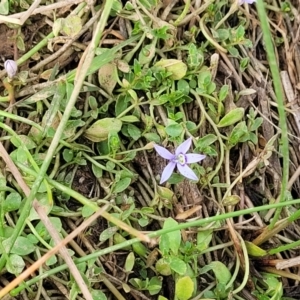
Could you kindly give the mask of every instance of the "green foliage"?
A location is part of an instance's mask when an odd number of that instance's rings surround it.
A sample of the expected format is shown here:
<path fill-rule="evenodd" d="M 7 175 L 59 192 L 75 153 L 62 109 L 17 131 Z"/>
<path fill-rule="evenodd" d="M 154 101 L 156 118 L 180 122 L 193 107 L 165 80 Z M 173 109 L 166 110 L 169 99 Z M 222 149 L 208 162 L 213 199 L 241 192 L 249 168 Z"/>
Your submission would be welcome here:
<path fill-rule="evenodd" d="M 261 280 L 257 280 L 256 285 L 256 290 L 252 293 L 260 300 L 274 300 L 285 299 L 281 296 L 283 296 L 283 288 L 282 283 L 278 278 L 276 275 L 268 273 L 262 273 L 262 278 Z M 266 285 L 267 287 L 264 286 Z"/>
<path fill-rule="evenodd" d="M 23 26 L 7 25 L 15 28 L 13 42 L 21 52 L 19 63 L 22 70 L 13 81 L 16 103 L 6 109 L 3 99 L 1 116 L 2 142 L 9 144 L 9 154 L 21 175 L 59 234 L 64 234 L 61 220 L 75 222 L 76 226 L 93 214 L 98 206 L 109 203 L 108 213 L 127 225 L 119 227 L 101 217 L 85 230 L 86 239 L 96 240 L 95 251 L 102 259 L 115 249 L 121 249 L 116 261 L 120 272 L 124 271 L 122 287 L 127 294 L 133 288 L 165 300 L 163 282 L 170 280 L 175 283 L 175 299 L 184 300 L 201 295 L 207 299 L 229 299 L 235 286 L 227 287 L 233 280 L 234 269 L 225 265 L 225 261 L 210 260 L 222 252 L 212 247 L 218 246 L 220 235 L 213 230 L 220 226 L 219 220 L 211 224 L 208 217 L 206 227 L 182 231 L 177 228 L 199 216 L 189 212 L 196 206 L 206 205 L 203 215 L 220 213 L 243 201 L 235 191 L 223 199 L 222 195 L 242 171 L 237 168 L 245 163 L 243 155 L 263 157 L 259 165 L 266 164 L 275 146 L 273 137 L 264 148 L 257 140 L 264 120 L 253 108 L 242 107 L 244 98 L 253 99 L 253 105 L 257 105 L 254 87 L 239 91 L 242 85 L 234 73 L 226 73 L 230 63 L 240 73 L 242 82 L 246 85 L 255 71 L 253 45 L 249 38 L 255 16 L 250 9 L 235 7 L 236 2 L 221 1 L 203 2 L 199 8 L 193 9 L 194 1 L 182 1 L 182 5 L 172 6 L 172 1 L 143 0 L 133 1 L 104 1 L 112 5 L 107 24 L 112 27 L 102 32 L 97 30 L 103 19 L 101 15 L 94 27 L 86 25 L 91 16 L 104 8 L 83 2 L 59 12 L 53 11 L 52 34 L 42 40 L 43 46 L 37 48 L 38 39 L 45 35 L 44 31 L 28 36 L 34 25 L 30 16 Z M 0 174 L 0 271 L 18 275 L 30 259 L 37 260 L 38 255 L 54 245 L 52 237 L 31 204 L 27 206 L 24 191 L 14 175 L 3 166 L 6 174 Z M 196 184 L 186 181 L 177 173 L 173 174 L 167 186 L 160 186 L 156 180 L 164 166 L 153 150 L 153 143 L 162 144 L 170 150 L 189 136 L 193 137 L 193 152 L 207 155 L 203 165 L 195 164 L 194 168 L 199 180 Z M 104 271 L 95 255 L 82 263 L 78 263 L 77 254 L 68 249 L 94 299 L 104 300 L 111 297 L 107 288 L 102 292 L 102 273 L 109 271 L 106 264 Z M 268 273 L 255 280 L 253 295 L 259 299 L 284 299 L 281 279 Z M 46 277 L 56 272 L 68 289 L 70 299 L 84 298 L 74 278 L 66 270 L 52 271 L 63 266 L 59 255 L 47 259 L 46 265 L 50 268 L 37 275 Z M 0 14 L 25 13 L 33 1 L 1 0 Z M 73 39 L 71 55 L 72 63 L 68 63 L 69 57 L 56 58 L 36 71 L 35 66 L 48 59 L 59 47 Z M 150 243 L 138 242 L 131 245 L 131 227 L 145 233 L 163 229 L 165 233 L 156 235 Z M 282 2 L 280 7 L 272 10 L 273 17 L 280 11 L 293 22 L 293 10 L 290 3 Z M 268 253 L 251 242 L 246 242 L 248 255 L 260 257 Z M 95 53 L 82 84 L 78 83 L 86 62 L 96 46 Z M 263 175 L 254 170 L 251 178 L 241 178 L 239 183 L 258 182 Z M 199 261 L 203 262 L 202 253 L 215 251 L 214 255 L 207 254 L 210 262 L 200 269 Z M 39 284 L 38 277 L 19 287 L 34 291 L 30 284 Z M 285 39 L 274 36 L 274 44 L 279 47 Z M 277 189 L 275 176 L 267 193 Z M 174 219 L 178 213 L 187 215 L 179 223 Z M 62 122 L 65 128 L 57 139 L 57 130 Z M 36 188 L 36 181 L 40 174 L 44 181 Z M 76 100 L 70 109 L 69 104 L 76 92 Z M 6 86 L 2 98 L 9 98 Z M 11 235 L 18 236 L 12 246 Z M 18 221 L 24 211 L 24 216 L 21 226 Z M 257 65 L 263 73 L 266 67 Z M 244 283 L 238 278 L 236 286 Z M 258 53 L 265 45 L 257 46 Z M 238 150 L 241 161 L 236 160 Z M 236 251 L 229 247 L 226 251 Z M 164 15 L 170 9 L 170 15 Z"/>

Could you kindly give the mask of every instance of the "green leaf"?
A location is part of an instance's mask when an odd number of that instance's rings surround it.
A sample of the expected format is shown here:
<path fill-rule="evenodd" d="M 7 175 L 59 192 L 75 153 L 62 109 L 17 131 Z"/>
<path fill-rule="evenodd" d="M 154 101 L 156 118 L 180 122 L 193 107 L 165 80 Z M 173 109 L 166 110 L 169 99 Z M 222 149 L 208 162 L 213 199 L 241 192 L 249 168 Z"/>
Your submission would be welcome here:
<path fill-rule="evenodd" d="M 148 250 L 141 242 L 137 242 L 132 245 L 132 248 L 136 254 L 137 253 L 140 257 L 144 257 L 145 258 L 148 252 Z"/>
<path fill-rule="evenodd" d="M 171 201 L 174 195 L 174 192 L 167 188 L 166 187 L 158 186 L 157 191 L 159 195 L 162 199 L 166 199 Z"/>
<path fill-rule="evenodd" d="M 64 149 L 62 155 L 63 153 L 63 157 L 66 162 L 71 162 L 74 157 L 74 153 L 73 150 L 69 149 Z"/>
<path fill-rule="evenodd" d="M 23 148 L 19 147 L 20 148 L 16 149 L 16 156 L 17 162 L 24 164 L 28 163 L 27 162 L 27 154 L 24 150 Z"/>
<path fill-rule="evenodd" d="M 155 53 L 156 47 L 156 39 L 153 39 L 152 43 L 143 47 L 139 53 L 139 55 L 138 60 L 141 65 L 149 64 L 152 60 L 154 58 L 156 51 Z"/>
<path fill-rule="evenodd" d="M 176 255 L 178 254 L 178 251 L 180 247 L 181 239 L 181 234 L 180 230 L 175 230 L 173 231 L 165 234 L 169 237 L 168 238 L 171 252 Z M 178 224 L 178 222 L 171 218 L 169 218 L 164 222 L 163 229 L 171 229 L 175 228 Z"/>
<path fill-rule="evenodd" d="M 239 107 L 232 110 L 228 113 L 222 118 L 217 126 L 220 127 L 224 127 L 232 125 L 236 123 L 242 119 L 244 115 L 244 108 L 240 107 Z"/>
<path fill-rule="evenodd" d="M 118 227 L 116 226 L 112 226 L 114 227 L 110 227 L 102 231 L 99 237 L 99 241 L 102 242 L 103 242 L 110 238 L 118 231 Z"/>
<path fill-rule="evenodd" d="M 211 94 L 215 91 L 216 87 L 216 84 L 213 82 L 212 82 L 207 86 L 206 90 L 207 94 Z"/>
<path fill-rule="evenodd" d="M 86 218 L 92 215 L 95 211 L 96 210 L 87 205 L 85 205 L 82 207 L 82 211 L 81 212 L 83 217 Z"/>
<path fill-rule="evenodd" d="M 161 140 L 160 139 L 159 135 L 157 133 L 149 132 L 150 133 L 146 133 L 142 135 L 149 141 L 152 142 L 152 141 L 156 143 L 160 143 Z"/>
<path fill-rule="evenodd" d="M 244 57 L 246 58 L 242 58 L 240 61 L 240 62 L 239 66 L 241 71 L 244 72 L 247 68 L 249 64 L 250 60 L 250 58 L 248 57 Z"/>
<path fill-rule="evenodd" d="M 229 35 L 229 30 L 227 29 L 217 29 L 216 33 L 215 31 L 211 31 L 213 32 L 213 36 L 220 40 L 220 41 L 224 41 L 228 39 L 229 39 L 230 33 Z"/>
<path fill-rule="evenodd" d="M 256 245 L 248 241 L 245 241 L 246 246 L 248 254 L 255 257 L 261 257 L 266 255 L 269 253 L 265 250 L 264 250 Z"/>
<path fill-rule="evenodd" d="M 57 259 L 56 255 L 52 255 L 46 262 L 46 265 L 49 266 L 53 265 L 57 263 Z"/>
<path fill-rule="evenodd" d="M 74 135 L 76 131 L 77 127 L 81 127 L 85 125 L 85 122 L 79 119 L 75 120 L 71 120 L 67 121 L 67 124 L 64 131 L 63 136 L 64 138 L 68 138 L 74 136 Z"/>
<path fill-rule="evenodd" d="M 19 255 L 23 256 L 27 255 L 31 253 L 35 250 L 35 245 L 27 238 L 22 236 L 18 236 L 12 248 L 10 253 Z M 8 253 L 8 248 L 11 243 L 10 238 L 9 238 L 3 241 L 4 250 L 5 249 Z"/>
<path fill-rule="evenodd" d="M 51 236 L 48 231 L 44 224 L 40 221 L 35 227 L 36 230 L 39 235 L 46 241 L 51 239 Z M 62 224 L 60 218 L 56 217 L 49 217 L 49 221 L 50 220 L 52 224 L 58 232 L 61 232 L 62 226 Z"/>
<path fill-rule="evenodd" d="M 257 134 L 256 134 L 252 132 L 250 132 L 249 135 L 249 140 L 252 141 L 253 144 L 257 145 L 258 141 L 258 137 Z"/>
<path fill-rule="evenodd" d="M 154 208 L 150 207 L 142 207 L 140 211 L 141 211 L 141 213 L 149 214 L 153 214 L 155 212 Z"/>
<path fill-rule="evenodd" d="M 198 140 L 197 139 L 196 147 L 202 149 L 206 148 L 207 147 L 213 143 L 218 139 L 216 135 L 212 134 L 209 134 L 203 137 Z"/>
<path fill-rule="evenodd" d="M 178 81 L 177 86 L 178 90 L 179 90 L 185 94 L 186 95 L 188 95 L 190 90 L 190 88 L 189 83 L 185 80 L 182 79 Z"/>
<path fill-rule="evenodd" d="M 196 133 L 196 132 L 198 129 L 197 125 L 193 122 L 189 121 L 186 122 L 186 127 L 189 132 L 193 134 Z"/>
<path fill-rule="evenodd" d="M 229 90 L 229 86 L 227 85 L 223 85 L 220 90 L 219 93 L 219 100 L 222 101 L 227 97 Z"/>
<path fill-rule="evenodd" d="M 125 264 L 124 268 L 126 272 L 128 272 L 132 271 L 133 268 L 135 263 L 135 256 L 133 252 L 130 252 L 126 258 Z"/>
<path fill-rule="evenodd" d="M 231 278 L 231 274 L 227 267 L 221 262 L 217 261 L 214 261 L 212 262 L 201 269 L 200 274 L 204 274 L 211 270 L 213 271 L 218 282 L 225 285 L 229 282 Z"/>
<path fill-rule="evenodd" d="M 107 298 L 105 294 L 100 290 L 95 290 L 93 288 L 91 292 L 93 300 L 107 300 Z"/>
<path fill-rule="evenodd" d="M 173 257 L 173 256 L 169 258 L 170 262 L 170 267 L 172 270 L 180 275 L 184 275 L 185 274 L 187 270 L 187 266 L 185 262 L 179 258 L 177 257 Z"/>
<path fill-rule="evenodd" d="M 151 9 L 158 5 L 158 1 L 156 0 L 139 0 L 139 1 L 142 5 L 143 6 L 148 9 L 150 10 Z"/>
<path fill-rule="evenodd" d="M 92 163 L 92 168 L 93 174 L 94 174 L 96 178 L 101 178 L 103 175 L 103 169 L 102 169 L 99 167 L 93 164 Z"/>
<path fill-rule="evenodd" d="M 36 148 L 37 145 L 36 144 L 31 138 L 26 135 L 18 135 L 18 137 L 17 139 L 14 135 L 10 140 L 14 146 L 19 147 L 21 146 L 21 144 L 25 146 L 29 150 Z"/>
<path fill-rule="evenodd" d="M 168 126 L 165 129 L 165 130 L 170 137 L 177 137 L 181 135 L 183 131 L 183 128 L 181 124 L 172 124 Z"/>
<path fill-rule="evenodd" d="M 137 117 L 133 115 L 128 115 L 130 116 L 125 116 L 120 118 L 121 121 L 124 122 L 132 123 L 134 122 L 138 122 L 140 121 Z"/>
<path fill-rule="evenodd" d="M 45 212 L 48 215 L 51 210 L 53 206 L 53 204 L 52 202 L 50 203 L 46 195 L 47 194 L 39 193 L 36 197 L 39 202 L 39 204 Z M 30 211 L 30 213 L 28 218 L 30 221 L 35 220 L 40 220 L 40 218 L 35 209 L 32 207 Z"/>
<path fill-rule="evenodd" d="M 142 227 L 144 227 L 148 225 L 149 224 L 149 220 L 148 217 L 145 216 L 138 219 L 139 226 L 140 225 Z"/>
<path fill-rule="evenodd" d="M 159 243 L 159 248 L 162 253 L 163 256 L 169 254 L 170 247 L 169 238 L 167 234 L 163 234 L 160 236 Z"/>
<path fill-rule="evenodd" d="M 116 194 L 120 193 L 126 189 L 130 184 L 131 182 L 131 178 L 127 177 L 126 177 L 124 178 L 123 178 L 115 184 L 115 185 L 112 190 L 112 193 Z"/>
<path fill-rule="evenodd" d="M 188 46 L 188 56 L 187 61 L 189 68 L 193 69 L 196 68 L 196 69 L 201 67 L 204 61 L 204 55 L 203 51 L 199 48 L 193 43 L 190 43 Z M 190 86 L 192 87 L 190 88 L 196 88 L 194 87 Z"/>
<path fill-rule="evenodd" d="M 143 281 L 141 279 L 137 278 L 131 278 L 129 281 L 129 283 L 133 285 L 133 287 L 137 288 L 138 289 L 143 289 L 144 287 Z"/>
<path fill-rule="evenodd" d="M 156 263 L 155 268 L 158 273 L 164 276 L 168 276 L 171 275 L 171 270 L 169 262 L 164 258 L 160 258 Z"/>
<path fill-rule="evenodd" d="M 21 35 L 17 35 L 16 40 L 17 48 L 22 51 L 25 51 L 26 49 L 25 45 L 24 40 Z"/>
<path fill-rule="evenodd" d="M 141 133 L 140 129 L 136 126 L 132 124 L 127 124 L 127 129 L 129 136 L 135 140 L 136 141 L 141 137 Z"/>
<path fill-rule="evenodd" d="M 239 57 L 239 53 L 237 49 L 233 46 L 228 47 L 227 49 L 232 56 L 238 58 Z"/>
<path fill-rule="evenodd" d="M 263 118 L 261 117 L 259 117 L 255 119 L 254 122 L 250 127 L 250 131 L 255 131 L 261 126 L 263 122 Z"/>
<path fill-rule="evenodd" d="M 176 283 L 175 290 L 175 294 L 178 299 L 179 300 L 187 300 L 191 298 L 194 290 L 194 284 L 191 278 L 187 276 L 180 278 Z"/>
<path fill-rule="evenodd" d="M 46 99 L 54 95 L 57 89 L 57 85 L 53 85 L 49 87 L 47 87 L 35 93 L 30 97 L 23 101 L 23 104 L 30 104 L 35 103 L 42 100 Z"/>
<path fill-rule="evenodd" d="M 150 294 L 150 295 L 154 295 L 160 292 L 160 291 L 162 287 L 162 278 L 160 277 L 155 276 L 150 279 L 149 284 L 147 288 Z"/>
<path fill-rule="evenodd" d="M 203 250 L 207 249 L 210 243 L 212 238 L 212 234 L 213 230 L 207 230 L 203 231 L 199 231 L 197 234 L 197 248 L 199 251 L 203 251 Z"/>
<path fill-rule="evenodd" d="M 228 141 L 230 147 L 234 146 L 239 142 L 243 142 L 249 139 L 249 132 L 245 121 L 244 121 L 239 123 L 233 128 L 232 133 L 231 131 Z"/>
<path fill-rule="evenodd" d="M 118 14 L 116 13 L 120 13 L 122 9 L 122 4 L 120 0 L 113 0 L 112 9 L 111 7 L 110 16 L 112 16 L 114 17 Z"/>
<path fill-rule="evenodd" d="M 237 41 L 240 41 L 244 39 L 245 31 L 245 30 L 244 26 L 240 25 L 237 29 L 235 33 L 236 37 L 235 37 Z"/>
<path fill-rule="evenodd" d="M 16 193 L 17 192 L 13 192 L 9 194 L 8 194 L 3 203 L 3 207 L 4 213 L 12 211 L 14 211 L 20 208 L 21 202 L 21 198 L 20 194 Z"/>
<path fill-rule="evenodd" d="M 120 219 L 123 221 L 125 221 L 131 214 L 135 208 L 135 205 L 133 201 L 128 208 L 121 213 L 121 215 Z"/>
<path fill-rule="evenodd" d="M 7 262 L 6 263 L 6 268 L 9 273 L 17 275 L 21 273 L 23 270 L 25 266 L 25 263 L 22 257 L 18 255 L 14 254 L 11 254 L 9 257 Z"/>
<path fill-rule="evenodd" d="M 52 28 L 53 33 L 56 38 L 58 36 L 60 31 L 62 28 L 64 20 L 63 18 L 57 18 L 54 22 Z"/>
<path fill-rule="evenodd" d="M 169 300 L 163 296 L 159 295 L 158 300 Z"/>

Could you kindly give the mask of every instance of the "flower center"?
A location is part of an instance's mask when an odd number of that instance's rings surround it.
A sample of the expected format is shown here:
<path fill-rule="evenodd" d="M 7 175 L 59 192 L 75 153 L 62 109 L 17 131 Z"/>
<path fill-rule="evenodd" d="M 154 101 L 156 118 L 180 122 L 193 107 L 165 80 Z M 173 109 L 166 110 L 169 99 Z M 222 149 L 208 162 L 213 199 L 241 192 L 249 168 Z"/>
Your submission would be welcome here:
<path fill-rule="evenodd" d="M 184 154 L 180 153 L 181 154 L 178 154 L 176 158 L 176 162 L 182 165 L 185 165 L 186 163 L 186 156 Z"/>

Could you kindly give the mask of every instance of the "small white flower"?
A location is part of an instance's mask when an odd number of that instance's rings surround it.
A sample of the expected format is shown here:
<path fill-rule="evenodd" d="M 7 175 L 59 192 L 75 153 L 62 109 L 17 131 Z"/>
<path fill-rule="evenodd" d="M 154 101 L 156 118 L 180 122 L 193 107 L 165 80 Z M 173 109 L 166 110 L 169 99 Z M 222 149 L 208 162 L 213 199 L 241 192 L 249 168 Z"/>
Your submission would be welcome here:
<path fill-rule="evenodd" d="M 13 78 L 16 74 L 18 70 L 18 68 L 16 62 L 13 60 L 6 60 L 4 63 L 4 67 L 7 73 L 9 78 Z"/>

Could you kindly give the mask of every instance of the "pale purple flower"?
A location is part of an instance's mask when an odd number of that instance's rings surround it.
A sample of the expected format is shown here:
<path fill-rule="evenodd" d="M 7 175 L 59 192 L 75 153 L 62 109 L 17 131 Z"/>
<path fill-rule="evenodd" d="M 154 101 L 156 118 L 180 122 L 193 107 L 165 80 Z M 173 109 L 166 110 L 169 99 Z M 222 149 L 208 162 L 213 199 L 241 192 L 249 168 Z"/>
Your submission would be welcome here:
<path fill-rule="evenodd" d="M 168 165 L 165 168 L 161 176 L 160 184 L 168 180 L 172 174 L 176 166 L 181 175 L 182 175 L 189 179 L 194 180 L 198 180 L 198 177 L 196 175 L 188 165 L 188 164 L 198 162 L 202 160 L 207 156 L 199 154 L 191 154 L 193 153 L 186 154 L 190 147 L 192 142 L 192 138 L 189 138 L 177 147 L 174 154 L 173 154 L 163 147 L 155 144 L 154 147 L 158 154 L 169 161 Z"/>
<path fill-rule="evenodd" d="M 252 4 L 257 1 L 255 0 L 239 0 L 239 5 L 243 5 L 245 3 Z"/>
<path fill-rule="evenodd" d="M 13 78 L 16 74 L 18 69 L 16 62 L 13 60 L 6 60 L 4 63 L 4 67 L 7 73 L 9 78 Z"/>

